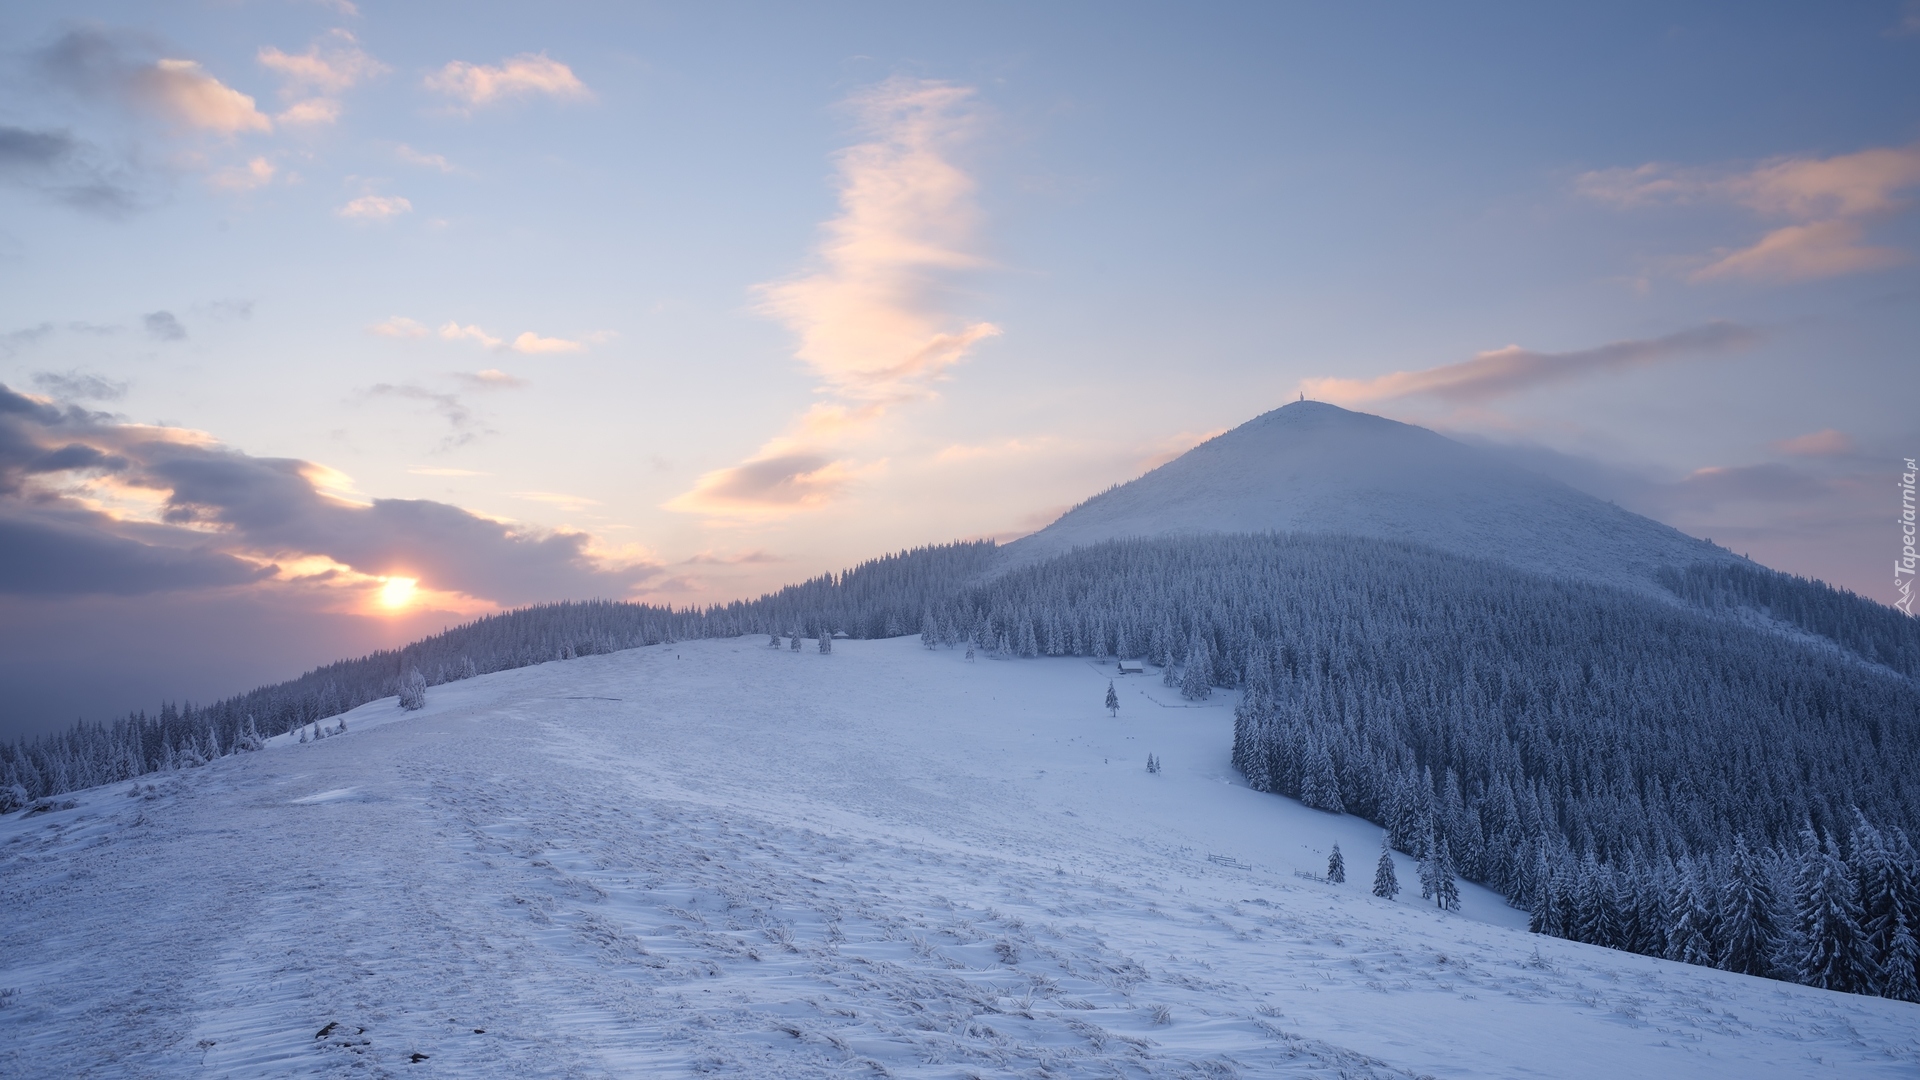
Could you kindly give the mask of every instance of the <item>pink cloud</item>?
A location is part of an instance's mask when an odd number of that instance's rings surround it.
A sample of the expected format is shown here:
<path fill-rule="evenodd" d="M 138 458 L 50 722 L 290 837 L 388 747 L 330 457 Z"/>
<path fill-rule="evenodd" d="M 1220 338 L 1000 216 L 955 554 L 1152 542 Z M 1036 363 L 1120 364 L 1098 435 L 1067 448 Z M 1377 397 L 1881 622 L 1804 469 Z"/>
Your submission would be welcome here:
<path fill-rule="evenodd" d="M 1353 405 L 1412 396 L 1426 396 L 1457 403 L 1476 403 L 1543 385 L 1598 373 L 1652 365 L 1688 356 L 1748 347 L 1760 338 L 1753 329 L 1729 323 L 1716 322 L 1652 339 L 1615 342 L 1589 349 L 1557 353 L 1538 352 L 1513 345 L 1481 353 L 1469 360 L 1416 371 L 1396 372 L 1368 379 L 1308 378 L 1299 387 L 1309 397 L 1338 404 Z"/>
<path fill-rule="evenodd" d="M 566 64 L 552 59 L 544 53 L 519 54 L 492 66 L 453 61 L 425 81 L 428 88 L 474 107 L 489 105 L 510 98 L 539 95 L 572 100 L 591 99 L 592 93 Z"/>
<path fill-rule="evenodd" d="M 1865 245 L 1863 222 L 1901 212 L 1910 204 L 1902 194 L 1920 184 L 1920 144 L 1910 146 L 1874 148 L 1828 158 L 1780 157 L 1743 169 L 1680 168 L 1654 163 L 1631 168 L 1589 172 L 1576 179 L 1575 190 L 1583 196 L 1622 208 L 1718 201 L 1743 206 L 1759 215 L 1793 222 L 1773 230 L 1752 245 L 1719 256 L 1690 276 L 1695 282 L 1734 278 L 1774 281 L 1797 281 L 1878 270 L 1905 262 L 1908 254 L 1897 249 Z"/>
<path fill-rule="evenodd" d="M 1783 282 L 1816 279 L 1887 268 L 1908 261 L 1909 253 L 1893 248 L 1862 245 L 1863 229 L 1850 220 L 1836 219 L 1778 228 L 1750 247 L 1730 253 L 1690 275 L 1693 281 L 1738 278 Z"/>
<path fill-rule="evenodd" d="M 1834 456 L 1850 453 L 1854 448 L 1853 440 L 1846 434 L 1834 429 L 1826 429 L 1796 437 L 1775 442 L 1771 445 L 1778 452 L 1800 456 Z"/>

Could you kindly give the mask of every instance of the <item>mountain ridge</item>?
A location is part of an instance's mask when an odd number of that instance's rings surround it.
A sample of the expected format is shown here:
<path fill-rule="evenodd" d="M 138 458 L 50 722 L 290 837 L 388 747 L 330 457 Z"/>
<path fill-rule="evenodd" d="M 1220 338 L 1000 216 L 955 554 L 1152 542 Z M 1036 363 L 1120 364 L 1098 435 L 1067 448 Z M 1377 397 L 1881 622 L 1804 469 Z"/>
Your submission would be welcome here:
<path fill-rule="evenodd" d="M 1213 533 L 1302 532 L 1409 541 L 1456 553 L 1497 559 L 1535 572 L 1625 586 L 1641 592 L 1670 597 L 1655 579 L 1661 568 L 1707 563 L 1749 564 L 1732 552 L 1428 429 L 1320 402 L 1299 401 L 1265 413 L 1126 483 L 1094 496 L 1039 531 L 1005 545 L 1002 567 L 1024 566 L 1103 539 Z"/>

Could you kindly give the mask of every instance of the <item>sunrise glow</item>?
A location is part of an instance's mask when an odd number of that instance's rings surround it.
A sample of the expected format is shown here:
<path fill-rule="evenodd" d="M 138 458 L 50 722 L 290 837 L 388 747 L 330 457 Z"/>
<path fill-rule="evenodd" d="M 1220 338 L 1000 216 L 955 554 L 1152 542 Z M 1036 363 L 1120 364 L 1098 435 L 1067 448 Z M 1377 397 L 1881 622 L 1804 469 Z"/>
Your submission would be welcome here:
<path fill-rule="evenodd" d="M 390 610 L 400 610 L 412 603 L 415 598 L 417 590 L 417 579 L 405 577 L 391 577 L 383 579 L 379 594 L 380 605 Z"/>

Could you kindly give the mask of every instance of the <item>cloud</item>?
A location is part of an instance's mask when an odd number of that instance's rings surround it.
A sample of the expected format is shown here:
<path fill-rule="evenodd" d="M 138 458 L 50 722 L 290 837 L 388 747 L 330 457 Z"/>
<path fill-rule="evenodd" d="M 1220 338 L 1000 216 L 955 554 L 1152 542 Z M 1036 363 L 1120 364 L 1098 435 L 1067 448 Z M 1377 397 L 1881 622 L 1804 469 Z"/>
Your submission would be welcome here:
<path fill-rule="evenodd" d="M 1899 21 L 1884 32 L 1884 36 L 1892 37 L 1920 35 L 1920 0 L 1907 0 Z"/>
<path fill-rule="evenodd" d="M 523 332 L 514 339 L 511 347 L 518 352 L 532 354 L 569 353 L 583 351 L 586 347 L 585 343 L 575 340 L 539 336 L 531 332 Z"/>
<path fill-rule="evenodd" d="M 188 336 L 186 329 L 172 313 L 163 310 L 150 313 L 143 316 L 144 327 L 150 336 L 161 341 L 184 341 Z"/>
<path fill-rule="evenodd" d="M 495 336 L 472 324 L 464 325 L 450 320 L 439 328 L 438 334 L 442 339 L 452 341 L 472 341 L 492 350 L 511 351 L 533 355 L 583 352 L 588 346 L 587 341 L 554 337 L 545 337 L 530 331 L 521 333 L 510 341 Z M 398 320 L 413 328 L 419 326 L 410 320 Z M 591 340 L 601 340 L 604 335 L 589 335 Z M 391 336 L 420 336 L 409 332 L 405 335 L 395 334 Z"/>
<path fill-rule="evenodd" d="M 1550 354 L 1513 346 L 1481 353 L 1470 360 L 1418 371 L 1392 373 L 1370 379 L 1308 378 L 1299 387 L 1309 398 L 1349 405 L 1420 395 L 1458 403 L 1480 402 L 1545 385 L 1600 373 L 1649 366 L 1686 357 L 1749 347 L 1761 338 L 1757 331 L 1734 323 L 1714 322 L 1653 339 L 1616 342 L 1590 349 Z"/>
<path fill-rule="evenodd" d="M 337 122 L 342 112 L 340 103 L 330 99 L 316 98 L 294 103 L 276 115 L 275 119 L 284 125 L 303 126 L 314 126 L 329 125 Z"/>
<path fill-rule="evenodd" d="M 368 398 L 395 398 L 426 403 L 449 424 L 457 436 L 449 441 L 451 445 L 461 445 L 471 441 L 480 433 L 471 410 L 456 394 L 433 390 L 413 384 L 396 384 L 382 383 L 371 386 L 361 393 Z"/>
<path fill-rule="evenodd" d="M 451 174 L 461 171 L 440 154 L 429 154 L 418 151 L 405 144 L 401 144 L 396 147 L 395 154 L 401 160 L 414 165 L 436 169 L 442 173 Z"/>
<path fill-rule="evenodd" d="M 78 400 L 111 401 L 121 399 L 126 393 L 130 385 L 125 381 L 111 380 L 103 376 L 74 370 L 61 373 L 46 371 L 34 372 L 32 382 L 45 393 L 55 398 L 72 401 Z"/>
<path fill-rule="evenodd" d="M 476 477 L 490 475 L 489 473 L 465 469 L 441 467 L 414 467 L 407 470 L 410 474 L 416 475 L 442 477 Z"/>
<path fill-rule="evenodd" d="M 400 316 L 393 316 L 381 322 L 367 327 L 368 331 L 377 335 L 398 338 L 424 338 L 429 332 L 428 328 L 412 319 Z"/>
<path fill-rule="evenodd" d="M 1809 280 L 1881 269 L 1907 261 L 1905 251 L 1863 245 L 1863 222 L 1888 217 L 1907 209 L 1909 202 L 1901 194 L 1920 185 L 1920 143 L 1911 146 L 1874 148 L 1827 158 L 1779 157 L 1745 168 L 1684 168 L 1655 163 L 1586 173 L 1576 179 L 1575 190 L 1582 196 L 1623 209 L 1711 202 L 1737 204 L 1761 216 L 1793 222 L 1771 231 L 1753 245 L 1720 255 L 1691 275 L 1694 281 L 1740 278 L 1775 281 Z"/>
<path fill-rule="evenodd" d="M 591 99 L 592 94 L 566 64 L 552 59 L 543 52 L 519 54 L 492 66 L 453 61 L 424 81 L 427 88 L 475 107 L 493 104 L 506 99 L 541 95 L 567 100 Z"/>
<path fill-rule="evenodd" d="M 282 95 L 292 98 L 316 94 L 338 95 L 362 82 L 388 72 L 389 68 L 363 51 L 352 33 L 343 29 L 334 29 L 312 42 L 304 53 L 290 55 L 272 46 L 262 47 L 257 54 L 258 63 L 281 76 L 284 82 Z"/>
<path fill-rule="evenodd" d="M 348 220 L 383 221 L 412 211 L 411 201 L 403 197 L 367 195 L 352 200 L 337 210 L 336 215 Z"/>
<path fill-rule="evenodd" d="M 423 587 L 507 605 L 562 598 L 624 595 L 660 571 L 650 563 L 610 564 L 596 557 L 586 533 L 532 529 L 488 518 L 442 502 L 398 499 L 349 500 L 334 493 L 346 479 L 310 461 L 247 456 L 197 432 L 120 423 L 99 413 L 56 405 L 0 386 L 0 592 L 88 594 L 273 586 L 282 565 L 327 560 L 367 587 L 376 576 L 416 577 Z"/>
<path fill-rule="evenodd" d="M 217 188 L 233 191 L 247 191 L 269 184 L 277 173 L 276 167 L 265 157 L 255 157 L 244 166 L 235 166 L 217 171 L 209 177 L 209 183 Z"/>
<path fill-rule="evenodd" d="M 1730 253 L 1690 275 L 1694 281 L 1734 278 L 1787 282 L 1830 277 L 1887 268 L 1906 262 L 1910 255 L 1899 249 L 1861 245 L 1863 229 L 1853 221 L 1838 219 L 1784 227 L 1772 232 L 1753 246 Z"/>
<path fill-rule="evenodd" d="M 1716 466 L 1697 469 L 1673 486 L 1668 497 L 1669 501 L 1704 509 L 1728 502 L 1759 502 L 1800 503 L 1826 494 L 1827 484 L 1819 479 L 1782 464 L 1766 463 L 1746 466 Z"/>
<path fill-rule="evenodd" d="M 39 130 L 0 125 L 0 181 L 35 190 L 77 208 L 116 216 L 136 208 L 138 202 L 125 168 L 113 164 L 99 149 L 64 130 Z"/>
<path fill-rule="evenodd" d="M 779 517 L 791 512 L 819 507 L 841 495 L 856 476 L 849 463 L 810 453 L 786 453 L 755 459 L 737 466 L 711 471 L 699 477 L 694 488 L 665 504 L 669 510 L 751 517 Z"/>
<path fill-rule="evenodd" d="M 671 510 L 744 516 L 778 515 L 822 507 L 847 490 L 850 478 L 863 470 L 845 449 L 901 404 L 933 398 L 933 386 L 980 343 L 1002 333 L 993 323 L 956 317 L 948 309 L 956 275 L 986 265 L 975 250 L 980 223 L 975 180 L 951 158 L 979 125 L 973 89 L 944 82 L 896 78 L 850 99 L 867 139 L 837 154 L 839 212 L 823 226 L 810 270 L 759 288 L 762 312 L 783 321 L 796 338 L 795 354 L 822 382 L 821 389 L 835 399 L 815 404 L 743 464 L 705 473 L 692 489 L 666 504 Z"/>
<path fill-rule="evenodd" d="M 251 132 L 268 132 L 272 130 L 271 121 L 257 109 L 253 98 L 229 87 L 202 70 L 196 61 L 162 58 L 149 67 L 136 72 L 130 81 L 135 100 L 178 125 L 230 136 Z"/>
<path fill-rule="evenodd" d="M 511 389 L 522 388 L 528 385 L 527 381 L 500 370 L 491 368 L 472 373 L 464 372 L 455 373 L 456 378 L 476 388 L 489 389 Z"/>
<path fill-rule="evenodd" d="M 762 286 L 763 310 L 785 322 L 800 341 L 795 353 L 839 395 L 858 400 L 886 400 L 925 394 L 925 382 L 963 360 L 974 345 L 1001 332 L 994 324 L 953 319 L 939 305 L 947 274 L 983 265 L 971 249 L 979 222 L 974 179 L 947 156 L 975 125 L 971 89 L 940 82 L 895 79 L 853 99 L 873 138 L 839 154 L 840 213 L 825 225 L 814 271 L 786 281 Z"/>
<path fill-rule="evenodd" d="M 1825 429 L 1820 431 L 1778 441 L 1771 445 L 1778 452 L 1799 456 L 1822 457 L 1850 454 L 1854 449 L 1854 442 L 1847 434 L 1834 429 Z"/>
<path fill-rule="evenodd" d="M 52 322 L 43 322 L 38 325 L 0 334 L 0 356 L 10 357 L 16 354 L 23 348 L 36 344 L 54 331 Z"/>
<path fill-rule="evenodd" d="M 439 336 L 446 340 L 469 340 L 474 341 L 488 348 L 497 348 L 503 345 L 502 339 L 490 335 L 474 325 L 462 326 L 450 320 L 438 330 Z"/>
<path fill-rule="evenodd" d="M 310 44 L 303 54 L 288 54 L 274 47 L 262 47 L 257 54 L 258 63 L 282 77 L 280 96 L 291 104 L 276 117 L 282 124 L 317 125 L 335 123 L 343 109 L 337 97 L 359 83 L 387 72 L 389 68 L 363 51 L 352 33 L 335 28 Z"/>

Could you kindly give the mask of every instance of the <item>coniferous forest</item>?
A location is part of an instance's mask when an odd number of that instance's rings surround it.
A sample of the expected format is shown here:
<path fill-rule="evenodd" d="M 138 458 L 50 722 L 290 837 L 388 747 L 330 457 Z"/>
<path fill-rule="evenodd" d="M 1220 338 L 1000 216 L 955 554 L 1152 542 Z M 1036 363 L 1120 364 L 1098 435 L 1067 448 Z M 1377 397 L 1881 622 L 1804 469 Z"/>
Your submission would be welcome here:
<path fill-rule="evenodd" d="M 752 634 L 888 638 L 918 631 L 928 647 L 975 646 L 993 656 L 1141 657 L 1190 698 L 1237 690 L 1233 761 L 1255 787 L 1382 824 L 1393 847 L 1422 860 L 1423 885 L 1444 907 L 1454 874 L 1490 886 L 1530 913 L 1536 932 L 1839 990 L 1919 1000 L 1920 862 L 1911 838 L 1920 821 L 1920 626 L 1893 611 L 1818 583 L 1746 565 L 1698 566 L 1663 573 L 1664 596 L 1554 579 L 1411 545 L 1328 536 L 1255 535 L 1109 541 L 1006 572 L 991 542 L 945 545 L 900 553 L 749 601 L 696 610 L 611 602 L 550 604 L 491 616 L 402 648 L 325 666 L 296 679 L 202 706 L 180 704 L 0 747 L 0 810 L 75 789 L 202 763 L 416 685 L 665 641 Z"/>

